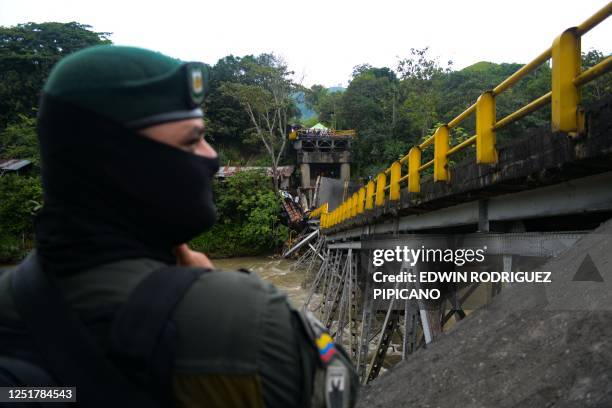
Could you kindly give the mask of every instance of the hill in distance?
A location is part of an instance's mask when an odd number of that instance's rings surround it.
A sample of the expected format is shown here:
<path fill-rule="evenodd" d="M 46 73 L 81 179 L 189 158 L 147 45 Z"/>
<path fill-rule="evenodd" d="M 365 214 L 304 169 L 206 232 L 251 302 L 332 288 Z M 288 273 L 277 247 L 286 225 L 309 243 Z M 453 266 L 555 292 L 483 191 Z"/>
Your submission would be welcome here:
<path fill-rule="evenodd" d="M 304 99 L 304 92 L 296 92 L 293 97 L 299 110 L 301 114 L 301 120 L 308 120 L 316 116 L 317 114 L 305 104 Z M 346 88 L 339 86 L 335 86 L 327 88 L 328 92 L 332 93 L 337 92 L 345 92 Z"/>

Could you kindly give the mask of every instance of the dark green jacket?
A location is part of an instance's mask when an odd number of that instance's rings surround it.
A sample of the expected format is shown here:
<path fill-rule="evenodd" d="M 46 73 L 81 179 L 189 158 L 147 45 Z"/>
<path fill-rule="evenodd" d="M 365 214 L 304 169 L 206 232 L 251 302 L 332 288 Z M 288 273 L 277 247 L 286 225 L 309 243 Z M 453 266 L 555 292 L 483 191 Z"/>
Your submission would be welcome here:
<path fill-rule="evenodd" d="M 178 407 L 298 407 L 304 392 L 310 395 L 311 390 L 303 390 L 304 375 L 312 375 L 316 357 L 315 353 L 303 353 L 308 341 L 302 331 L 296 329 L 296 319 L 291 312 L 292 307 L 286 297 L 272 285 L 261 280 L 256 274 L 233 271 L 214 271 L 202 275 L 188 291 L 176 309 L 173 318 L 178 330 L 178 344 L 175 353 L 174 393 Z M 99 266 L 72 276 L 58 278 L 58 283 L 69 303 L 79 312 L 98 309 L 103 306 L 117 306 L 125 302 L 133 288 L 147 275 L 165 264 L 149 259 L 131 259 Z M 10 276 L 13 270 L 0 275 L 0 325 L 3 330 L 23 330 L 23 325 L 15 308 L 10 289 Z"/>

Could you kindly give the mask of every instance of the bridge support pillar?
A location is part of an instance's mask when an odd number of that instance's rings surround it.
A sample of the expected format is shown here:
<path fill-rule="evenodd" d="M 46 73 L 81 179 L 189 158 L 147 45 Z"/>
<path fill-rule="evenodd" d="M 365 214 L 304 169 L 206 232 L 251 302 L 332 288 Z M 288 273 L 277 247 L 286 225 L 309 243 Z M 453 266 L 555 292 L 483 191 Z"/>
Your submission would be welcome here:
<path fill-rule="evenodd" d="M 358 352 L 356 364 L 357 373 L 363 385 L 367 380 L 366 374 L 367 362 L 370 340 L 370 334 L 372 322 L 375 316 L 373 301 L 372 296 L 367 295 L 372 293 L 372 279 L 366 279 L 365 290 L 363 300 L 362 320 L 361 331 L 359 340 L 359 344 L 357 348 Z M 368 264 L 367 267 L 367 277 L 372 276 L 372 265 Z"/>
<path fill-rule="evenodd" d="M 310 187 L 310 165 L 307 163 L 303 163 L 300 165 L 301 179 L 301 183 L 303 188 L 307 188 Z"/>
<path fill-rule="evenodd" d="M 340 172 L 340 179 L 344 181 L 349 181 L 350 179 L 350 163 L 341 163 Z"/>

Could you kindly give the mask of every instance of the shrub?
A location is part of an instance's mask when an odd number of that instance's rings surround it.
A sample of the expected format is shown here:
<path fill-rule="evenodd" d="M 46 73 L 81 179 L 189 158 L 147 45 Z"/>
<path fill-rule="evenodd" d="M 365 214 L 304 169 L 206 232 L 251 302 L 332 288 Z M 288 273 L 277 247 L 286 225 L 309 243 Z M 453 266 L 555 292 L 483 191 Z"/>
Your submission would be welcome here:
<path fill-rule="evenodd" d="M 0 177 L 0 262 L 11 262 L 20 259 L 31 247 L 33 236 L 33 216 L 40 207 L 42 200 L 42 191 L 39 176 L 20 176 L 12 174 L 6 174 Z"/>
<path fill-rule="evenodd" d="M 271 180 L 263 172 L 253 171 L 244 171 L 222 181 L 216 181 L 214 187 L 217 209 L 217 223 L 208 231 L 195 238 L 190 244 L 194 249 L 199 250 L 216 257 L 254 255 L 274 251 L 285 241 L 288 231 L 286 227 L 280 224 L 278 215 L 280 211 L 280 200 L 273 191 Z"/>

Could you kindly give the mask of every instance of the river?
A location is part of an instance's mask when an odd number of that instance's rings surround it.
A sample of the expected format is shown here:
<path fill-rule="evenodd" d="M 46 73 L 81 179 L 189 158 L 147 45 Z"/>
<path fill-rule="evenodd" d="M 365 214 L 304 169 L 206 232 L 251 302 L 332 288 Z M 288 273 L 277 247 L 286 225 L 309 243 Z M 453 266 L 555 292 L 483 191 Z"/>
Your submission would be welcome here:
<path fill-rule="evenodd" d="M 229 270 L 241 268 L 246 268 L 257 274 L 264 280 L 273 284 L 287 295 L 295 307 L 301 307 L 309 293 L 301 287 L 303 276 L 303 272 L 292 271 L 290 268 L 295 261 L 261 256 L 257 257 L 245 257 L 233 258 L 213 259 L 212 261 L 216 268 L 221 269 Z"/>
<path fill-rule="evenodd" d="M 303 276 L 302 272 L 292 271 L 290 268 L 295 261 L 262 256 L 256 257 L 247 257 L 231 258 L 213 259 L 212 261 L 216 268 L 227 270 L 234 270 L 240 268 L 246 268 L 259 275 L 262 279 L 271 283 L 287 294 L 289 298 L 295 307 L 301 307 L 305 301 L 308 293 L 301 286 Z M 3 269 L 8 269 L 12 265 L 0 265 L 0 274 Z"/>

